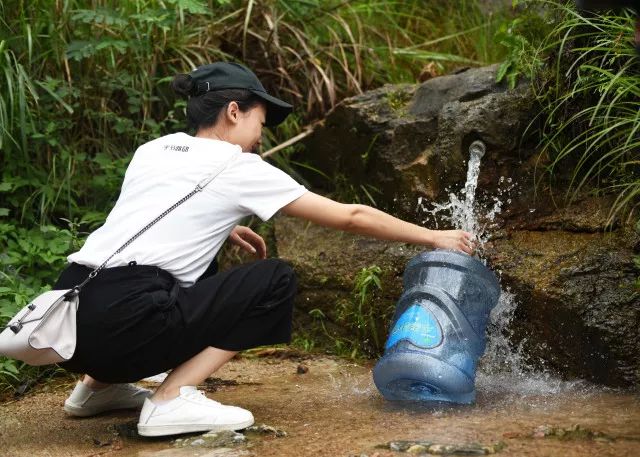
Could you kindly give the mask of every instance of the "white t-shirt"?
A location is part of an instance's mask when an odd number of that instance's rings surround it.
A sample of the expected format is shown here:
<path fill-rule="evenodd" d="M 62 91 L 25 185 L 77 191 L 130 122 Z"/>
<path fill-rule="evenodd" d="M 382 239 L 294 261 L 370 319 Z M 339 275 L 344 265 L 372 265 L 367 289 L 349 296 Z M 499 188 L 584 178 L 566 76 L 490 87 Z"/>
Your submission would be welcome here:
<path fill-rule="evenodd" d="M 190 191 L 201 181 L 230 159 L 225 169 L 200 192 L 196 194 L 155 224 L 122 252 L 110 261 L 107 267 L 122 266 L 134 261 L 139 265 L 153 265 L 168 271 L 184 286 L 192 285 L 204 272 L 232 230 L 242 218 L 254 214 L 267 221 L 280 209 L 304 194 L 307 190 L 284 172 L 264 161 L 256 154 L 242 152 L 239 146 L 222 141 L 193 137 L 184 133 L 176 133 L 148 142 L 137 149 L 126 172 L 119 198 L 102 226 L 91 234 L 80 251 L 68 256 L 68 261 L 94 267 L 99 265 L 134 234 Z"/>

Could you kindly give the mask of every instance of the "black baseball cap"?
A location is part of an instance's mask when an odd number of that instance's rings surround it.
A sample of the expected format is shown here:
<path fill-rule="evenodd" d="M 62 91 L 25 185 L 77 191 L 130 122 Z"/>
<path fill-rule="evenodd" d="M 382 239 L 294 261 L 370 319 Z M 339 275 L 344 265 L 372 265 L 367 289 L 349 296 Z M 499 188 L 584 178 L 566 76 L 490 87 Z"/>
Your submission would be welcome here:
<path fill-rule="evenodd" d="M 201 66 L 192 71 L 190 75 L 194 81 L 195 85 L 195 95 L 201 95 L 207 92 L 225 89 L 246 89 L 266 102 L 266 113 L 265 126 L 275 126 L 281 123 L 292 111 L 292 105 L 268 94 L 256 75 L 250 70 L 242 65 L 236 63 L 226 62 L 217 62 Z"/>

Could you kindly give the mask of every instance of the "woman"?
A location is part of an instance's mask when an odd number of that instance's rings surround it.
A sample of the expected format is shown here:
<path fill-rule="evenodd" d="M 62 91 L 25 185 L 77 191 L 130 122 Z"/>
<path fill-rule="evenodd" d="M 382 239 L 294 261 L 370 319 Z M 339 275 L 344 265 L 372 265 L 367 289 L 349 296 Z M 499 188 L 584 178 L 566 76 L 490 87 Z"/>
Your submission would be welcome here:
<path fill-rule="evenodd" d="M 268 94 L 255 75 L 239 64 L 217 62 L 174 77 L 173 88 L 188 99 L 187 116 L 196 136 L 179 133 L 164 136 L 139 147 L 126 172 L 120 195 L 104 225 L 90 235 L 81 250 L 69 256 L 70 263 L 54 287 L 69 288 L 84 280 L 91 271 L 141 228 L 215 170 L 222 170 L 205 188 L 161 220 L 116 257 L 82 289 L 77 319 L 78 337 L 76 354 L 64 366 L 70 370 L 86 373 L 65 403 L 65 411 L 74 416 L 88 416 L 112 409 L 142 407 L 137 431 L 145 437 L 211 430 L 237 430 L 251 425 L 254 420 L 250 411 L 212 401 L 195 388 L 241 350 L 259 346 L 290 342 L 291 316 L 296 284 L 292 269 L 281 260 L 267 259 L 264 240 L 248 228 L 236 225 L 243 217 L 254 214 L 266 221 L 278 211 L 322 225 L 378 238 L 473 253 L 472 234 L 458 230 L 434 231 L 402 221 L 365 205 L 341 204 L 308 191 L 289 176 L 250 152 L 260 147 L 262 127 L 279 125 L 291 111 L 292 106 Z M 256 254 L 260 260 L 216 275 L 214 257 L 226 239 Z M 169 369 L 170 373 L 154 393 L 128 383 Z"/>

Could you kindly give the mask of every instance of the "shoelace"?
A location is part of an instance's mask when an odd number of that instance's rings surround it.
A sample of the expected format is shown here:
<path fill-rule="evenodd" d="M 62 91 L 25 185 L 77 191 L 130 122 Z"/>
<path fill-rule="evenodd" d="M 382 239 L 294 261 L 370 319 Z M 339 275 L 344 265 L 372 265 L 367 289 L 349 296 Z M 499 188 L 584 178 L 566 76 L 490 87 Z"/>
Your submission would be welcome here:
<path fill-rule="evenodd" d="M 208 403 L 208 404 L 212 403 L 218 406 L 223 406 L 222 404 L 218 402 L 207 397 L 204 392 L 199 390 L 195 390 L 195 391 L 188 392 L 184 397 L 189 398 L 197 401 L 203 403 Z"/>

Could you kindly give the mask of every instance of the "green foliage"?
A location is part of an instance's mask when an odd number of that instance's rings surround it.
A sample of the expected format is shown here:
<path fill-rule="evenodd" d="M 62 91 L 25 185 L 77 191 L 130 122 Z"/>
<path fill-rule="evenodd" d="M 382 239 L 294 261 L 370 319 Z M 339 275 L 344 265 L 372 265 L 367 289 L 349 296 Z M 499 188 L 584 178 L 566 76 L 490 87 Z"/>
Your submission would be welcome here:
<path fill-rule="evenodd" d="M 403 2 L 276 0 L 179 0 L 93 1 L 69 0 L 58 2 L 34 0 L 0 3 L 0 125 L 0 313 L 4 320 L 34 295 L 50 286 L 64 265 L 64 257 L 77 247 L 81 237 L 101 224 L 118 195 L 124 171 L 136 147 L 149 139 L 184 128 L 185 101 L 175 99 L 168 84 L 174 74 L 186 72 L 198 65 L 221 59 L 246 63 L 260 75 L 269 90 L 296 104 L 297 112 L 287 122 L 265 136 L 265 148 L 273 147 L 303 130 L 310 120 L 320 115 L 344 98 L 389 82 L 414 82 L 425 64 L 436 64 L 440 72 L 464 63 L 488 63 L 500 60 L 505 52 L 491 45 L 491 38 L 502 22 L 512 19 L 508 10 L 485 15 L 480 0 L 441 2 L 414 0 Z M 301 147 L 295 144 L 268 159 L 299 180 Z M 365 202 L 375 204 L 375 187 L 350 188 L 345 189 Z M 0 363 L 0 383 L 25 368 L 4 359 Z"/>
<path fill-rule="evenodd" d="M 335 200 L 346 203 L 364 204 L 376 207 L 377 203 L 375 199 L 375 194 L 381 194 L 381 191 L 375 186 L 367 184 L 354 185 L 344 174 L 337 174 L 333 179 L 334 192 L 332 196 Z"/>
<path fill-rule="evenodd" d="M 281 0 L 250 2 L 242 13 L 245 20 L 241 30 L 230 30 L 229 42 L 242 44 L 232 54 L 239 55 L 254 68 L 263 69 L 263 73 L 275 75 L 281 90 L 295 95 L 307 112 L 314 114 L 323 113 L 345 97 L 390 82 L 415 82 L 423 66 L 433 62 L 443 71 L 462 64 L 477 64 L 498 61 L 504 53 L 491 45 L 491 38 L 499 24 L 510 15 L 504 8 L 490 15 L 483 12 L 481 0 L 460 0 L 453 2 L 434 2 L 422 0 L 373 2 L 360 0 L 349 2 L 334 0 L 318 2 Z M 271 56 L 270 61 L 264 62 L 264 55 Z"/>
<path fill-rule="evenodd" d="M 112 2 L 101 0 L 88 7 L 80 0 L 55 3 L 39 0 L 0 6 L 4 20 L 0 24 L 0 69 L 5 82 L 0 88 L 0 146 L 2 150 L 2 181 L 9 186 L 8 204 L 1 211 L 26 222 L 57 223 L 60 216 L 74 221 L 87 211 L 110 206 L 118 192 L 118 177 L 135 147 L 146 140 L 180 128 L 184 102 L 174 100 L 168 85 L 171 75 L 217 59 L 242 60 L 262 76 L 271 91 L 288 94 L 301 110 L 266 143 L 273 145 L 299 132 L 309 117 L 325 111 L 341 99 L 387 82 L 415 81 L 424 60 L 438 63 L 441 69 L 464 62 L 491 62 L 501 57 L 490 44 L 490 38 L 508 14 L 502 10 L 491 15 L 483 14 L 480 1 L 464 0 L 439 4 L 424 1 L 394 2 L 321 2 L 270 0 L 250 2 L 239 1 L 155 0 Z M 291 173 L 304 164 L 292 158 L 301 147 L 295 146 L 272 157 L 276 164 Z"/>
<path fill-rule="evenodd" d="M 541 105 L 542 139 L 541 144 L 548 159 L 547 163 L 540 163 L 549 174 L 562 174 L 562 169 L 573 168 L 567 197 L 572 198 L 589 186 L 601 192 L 613 192 L 617 197 L 611 208 L 609 222 L 626 211 L 632 217 L 634 208 L 638 205 L 640 194 L 640 65 L 633 41 L 635 17 L 629 12 L 594 14 L 584 15 L 574 10 L 572 6 L 545 1 L 559 18 L 539 52 L 546 58 L 548 70 L 536 80 L 536 89 Z"/>
<path fill-rule="evenodd" d="M 314 350 L 316 346 L 316 343 L 314 339 L 308 335 L 300 333 L 298 333 L 293 336 L 291 343 L 292 346 L 302 349 L 306 352 L 310 352 Z"/>
<path fill-rule="evenodd" d="M 516 85 L 519 77 L 532 79 L 535 73 L 542 68 L 542 62 L 538 56 L 536 47 L 542 41 L 549 31 L 550 27 L 548 21 L 545 20 L 545 12 L 539 10 L 539 6 L 533 2 L 527 1 L 525 2 L 515 2 L 523 8 L 519 16 L 510 22 L 501 24 L 494 36 L 494 41 L 499 47 L 503 47 L 507 52 L 506 58 L 499 66 L 496 77 L 497 83 L 506 80 L 509 87 L 513 89 Z"/>
<path fill-rule="evenodd" d="M 295 333 L 293 344 L 298 347 L 318 348 L 322 347 L 330 353 L 340 356 L 354 359 L 375 357 L 380 355 L 386 330 L 382 324 L 388 322 L 389 314 L 393 311 L 393 306 L 382 309 L 376 301 L 380 299 L 382 288 L 381 278 L 382 270 L 379 266 L 373 265 L 362 269 L 356 274 L 351 298 L 338 301 L 334 312 L 329 316 L 319 309 L 312 309 L 307 314 L 313 319 L 315 331 L 311 332 Z M 350 331 L 347 335 L 332 328 L 337 322 Z"/>
<path fill-rule="evenodd" d="M 0 284 L 0 327 L 6 324 L 17 311 L 28 304 L 35 296 L 49 290 L 66 263 L 66 255 L 78 247 L 78 234 L 72 229 L 63 229 L 48 225 L 28 229 L 8 223 L 0 223 Z M 36 376 L 41 369 L 26 367 L 21 363 L 0 357 L 0 390 L 5 390 L 19 383 L 24 376 Z"/>
<path fill-rule="evenodd" d="M 357 274 L 354 282 L 353 299 L 339 304 L 338 313 L 338 320 L 354 331 L 354 349 L 361 348 L 367 356 L 376 355 L 381 348 L 381 341 L 380 334 L 385 330 L 378 327 L 381 320 L 378 310 L 373 301 L 378 298 L 377 294 L 383 290 L 380 278 L 382 271 L 376 264 L 362 269 Z"/>
<path fill-rule="evenodd" d="M 4 325 L 18 310 L 27 304 L 35 296 L 49 289 L 66 264 L 66 256 L 78 247 L 78 235 L 68 229 L 62 229 L 52 226 L 44 226 L 28 229 L 3 222 L 0 226 L 0 246 L 2 250 L 0 257 L 0 276 L 1 280 L 0 295 L 0 325 Z"/>

